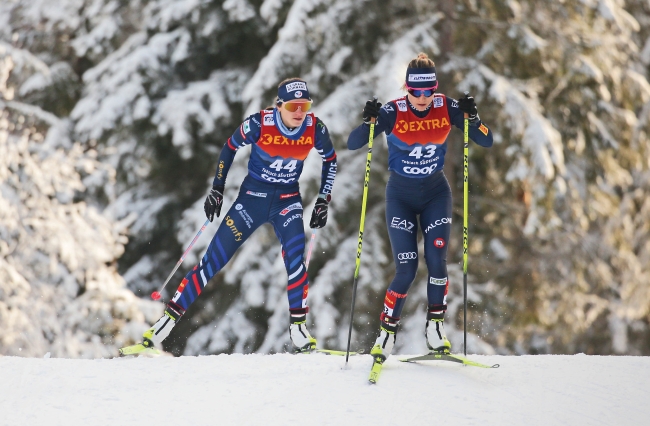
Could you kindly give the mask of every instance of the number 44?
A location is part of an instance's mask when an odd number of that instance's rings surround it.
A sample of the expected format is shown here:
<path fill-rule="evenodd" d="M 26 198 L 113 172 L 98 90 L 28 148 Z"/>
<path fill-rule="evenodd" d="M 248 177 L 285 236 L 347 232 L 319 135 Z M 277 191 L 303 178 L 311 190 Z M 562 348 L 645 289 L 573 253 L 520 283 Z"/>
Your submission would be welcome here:
<path fill-rule="evenodd" d="M 281 159 L 276 159 L 269 167 L 279 172 L 283 169 L 287 170 L 288 172 L 292 172 L 296 169 L 297 165 L 297 160 L 290 160 L 285 166 Z"/>

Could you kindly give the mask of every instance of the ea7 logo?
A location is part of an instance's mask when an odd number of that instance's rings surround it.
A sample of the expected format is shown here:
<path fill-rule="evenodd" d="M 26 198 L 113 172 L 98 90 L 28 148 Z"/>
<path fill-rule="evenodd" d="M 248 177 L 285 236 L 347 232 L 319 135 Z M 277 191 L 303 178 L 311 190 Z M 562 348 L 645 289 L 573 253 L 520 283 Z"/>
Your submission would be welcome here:
<path fill-rule="evenodd" d="M 401 219 L 398 217 L 393 217 L 390 226 L 393 228 L 406 231 L 410 233 L 413 233 L 415 225 L 413 223 L 406 220 Z"/>

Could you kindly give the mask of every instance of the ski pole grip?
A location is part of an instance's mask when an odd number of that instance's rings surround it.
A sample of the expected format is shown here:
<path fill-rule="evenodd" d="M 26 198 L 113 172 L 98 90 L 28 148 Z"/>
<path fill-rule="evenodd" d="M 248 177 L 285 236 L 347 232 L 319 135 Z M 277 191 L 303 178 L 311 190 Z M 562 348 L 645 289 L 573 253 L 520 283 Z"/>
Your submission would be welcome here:
<path fill-rule="evenodd" d="M 371 117 L 370 122 L 371 124 L 375 124 L 376 122 L 376 117 Z M 377 96 L 373 96 L 373 102 L 376 104 L 378 100 Z"/>

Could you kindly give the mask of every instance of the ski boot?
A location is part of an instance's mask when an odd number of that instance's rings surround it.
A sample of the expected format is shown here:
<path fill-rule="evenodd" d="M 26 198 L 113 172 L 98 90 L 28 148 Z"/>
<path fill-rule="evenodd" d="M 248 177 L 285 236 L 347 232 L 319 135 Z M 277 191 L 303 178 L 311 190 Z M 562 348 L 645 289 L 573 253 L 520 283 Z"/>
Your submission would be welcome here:
<path fill-rule="evenodd" d="M 180 306 L 175 303 L 170 301 L 167 306 L 163 315 L 153 326 L 143 333 L 143 341 L 137 344 L 118 349 L 121 355 L 160 354 L 159 349 L 163 340 L 169 335 L 172 329 L 185 311 Z"/>
<path fill-rule="evenodd" d="M 444 311 L 432 312 L 429 310 L 427 317 L 427 323 L 425 328 L 426 342 L 430 351 L 435 352 L 449 354 L 451 350 L 451 342 L 447 339 L 444 328 Z"/>
<path fill-rule="evenodd" d="M 316 348 L 317 343 L 316 339 L 312 337 L 306 327 L 306 315 L 309 309 L 305 308 L 290 309 L 290 321 L 289 334 L 294 348 L 294 352 L 299 353 L 306 353 L 310 352 Z"/>
<path fill-rule="evenodd" d="M 378 380 L 383 367 L 383 364 L 391 353 L 396 340 L 396 334 L 399 323 L 399 318 L 390 317 L 382 313 L 380 318 L 381 320 L 380 334 L 370 352 L 370 353 L 373 358 L 373 362 L 368 381 L 372 384 L 376 384 Z"/>
<path fill-rule="evenodd" d="M 396 340 L 396 334 L 399 323 L 399 318 L 390 317 L 382 313 L 381 318 L 380 316 L 381 321 L 380 334 L 371 350 L 370 354 L 372 355 L 375 360 L 379 359 L 382 363 L 390 356 Z"/>

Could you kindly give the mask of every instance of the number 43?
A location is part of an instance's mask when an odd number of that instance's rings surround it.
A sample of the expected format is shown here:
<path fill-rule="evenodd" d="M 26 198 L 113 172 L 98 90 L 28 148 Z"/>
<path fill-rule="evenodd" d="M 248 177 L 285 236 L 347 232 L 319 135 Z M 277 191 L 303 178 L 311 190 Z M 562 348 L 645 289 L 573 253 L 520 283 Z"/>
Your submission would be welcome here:
<path fill-rule="evenodd" d="M 422 147 L 423 146 L 416 146 L 409 154 L 409 156 L 414 156 L 416 159 L 420 159 L 421 157 L 428 158 L 433 157 L 431 156 L 435 155 L 436 147 L 435 145 L 429 145 Z M 423 154 L 422 151 L 423 148 L 427 150 L 426 154 Z"/>

